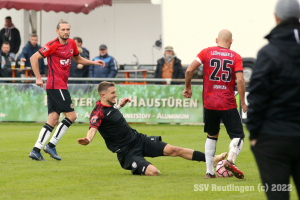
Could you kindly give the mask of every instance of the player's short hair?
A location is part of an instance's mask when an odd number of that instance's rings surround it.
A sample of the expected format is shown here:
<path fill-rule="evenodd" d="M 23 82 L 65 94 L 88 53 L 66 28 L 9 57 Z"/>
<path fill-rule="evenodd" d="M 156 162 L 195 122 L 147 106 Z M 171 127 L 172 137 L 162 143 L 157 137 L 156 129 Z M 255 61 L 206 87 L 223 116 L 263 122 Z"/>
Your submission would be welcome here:
<path fill-rule="evenodd" d="M 101 92 L 106 90 L 110 87 L 115 87 L 115 83 L 114 82 L 110 82 L 104 81 L 100 83 L 99 84 L 97 88 L 98 93 L 101 94 Z"/>
<path fill-rule="evenodd" d="M 70 24 L 68 22 L 62 19 L 58 22 L 57 26 L 57 30 L 59 30 L 60 26 L 60 24 Z"/>
<path fill-rule="evenodd" d="M 12 20 L 11 16 L 8 16 L 4 19 L 7 19 Z"/>
<path fill-rule="evenodd" d="M 34 33 L 30 35 L 30 39 L 32 37 L 38 37 L 38 35 Z"/>
<path fill-rule="evenodd" d="M 9 45 L 10 47 L 10 43 L 8 42 L 3 42 L 1 47 L 3 47 L 5 45 Z"/>
<path fill-rule="evenodd" d="M 74 37 L 73 40 L 77 40 L 77 42 L 82 44 L 82 39 L 79 37 Z"/>

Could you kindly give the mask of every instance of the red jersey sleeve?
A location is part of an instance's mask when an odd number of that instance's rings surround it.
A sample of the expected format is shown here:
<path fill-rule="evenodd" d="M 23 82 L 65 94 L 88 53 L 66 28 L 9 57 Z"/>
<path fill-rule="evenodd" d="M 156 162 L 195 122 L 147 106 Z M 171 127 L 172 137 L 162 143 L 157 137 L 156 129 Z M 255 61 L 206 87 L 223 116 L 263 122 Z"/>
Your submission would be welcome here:
<path fill-rule="evenodd" d="M 197 55 L 196 60 L 199 61 L 202 65 L 206 56 L 207 52 L 208 49 L 206 49 L 208 48 L 204 49 Z"/>
<path fill-rule="evenodd" d="M 90 117 L 90 121 L 89 130 L 90 128 L 94 128 L 98 129 L 99 128 L 104 117 L 103 111 L 101 108 L 97 110 L 93 110 L 93 111 Z"/>
<path fill-rule="evenodd" d="M 73 44 L 74 52 L 73 51 L 73 56 L 78 56 L 79 54 L 79 52 L 76 44 L 74 40 L 72 40 Z"/>
<path fill-rule="evenodd" d="M 44 58 L 49 56 L 50 55 L 55 52 L 56 48 L 55 41 L 51 41 L 49 42 L 40 49 L 39 52 Z"/>
<path fill-rule="evenodd" d="M 235 73 L 238 72 L 243 72 L 243 64 L 242 59 L 240 55 L 237 55 L 237 57 L 235 61 Z"/>

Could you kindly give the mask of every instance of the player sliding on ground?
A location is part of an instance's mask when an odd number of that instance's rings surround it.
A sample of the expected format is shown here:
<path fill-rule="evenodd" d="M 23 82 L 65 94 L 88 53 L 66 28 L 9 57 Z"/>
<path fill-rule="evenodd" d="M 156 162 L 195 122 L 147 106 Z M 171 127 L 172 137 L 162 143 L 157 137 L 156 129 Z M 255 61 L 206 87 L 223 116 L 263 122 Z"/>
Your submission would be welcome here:
<path fill-rule="evenodd" d="M 241 56 L 235 52 L 230 50 L 230 47 L 232 43 L 232 35 L 230 31 L 224 29 L 220 31 L 217 39 L 216 40 L 217 46 L 204 49 L 198 54 L 196 58 L 187 69 L 185 79 L 187 83 L 182 95 L 190 99 L 192 95 L 191 82 L 193 72 L 203 63 L 203 96 L 205 120 L 205 124 L 204 131 L 208 133 L 205 145 L 205 151 L 207 171 L 206 178 L 215 178 L 213 164 L 216 147 L 216 143 L 218 138 L 220 126 L 220 120 L 222 120 L 231 139 L 231 142 L 229 148 L 228 160 L 224 162 L 225 169 L 232 171 L 233 175 L 238 178 L 243 179 L 244 175 L 234 164 L 237 157 L 241 151 L 243 144 L 244 132 L 237 106 L 235 96 L 235 79 L 237 82 L 237 87 L 240 98 L 243 111 L 247 112 L 247 106 L 244 99 L 245 95 L 245 82 L 243 76 L 243 69 Z"/>
<path fill-rule="evenodd" d="M 127 170 L 131 170 L 133 175 L 139 175 L 143 174 L 145 175 L 156 176 L 160 174 L 160 171 L 143 157 L 174 156 L 179 156 L 186 159 L 205 162 L 205 154 L 201 152 L 179 147 L 173 146 L 161 141 L 161 136 L 148 136 L 137 132 L 129 126 L 119 109 L 127 104 L 126 103 L 132 101 L 128 98 L 123 98 L 122 102 L 118 105 L 115 105 L 117 95 L 115 85 L 113 82 L 101 82 L 97 88 L 100 98 L 92 112 L 90 118 L 89 130 L 85 138 L 78 139 L 78 143 L 84 145 L 88 145 L 93 139 L 97 131 L 98 130 L 104 139 L 108 149 L 114 153 L 116 153 L 119 161 L 122 167 Z M 226 158 L 227 153 L 223 153 L 214 157 L 214 164 L 216 165 L 220 161 Z"/>

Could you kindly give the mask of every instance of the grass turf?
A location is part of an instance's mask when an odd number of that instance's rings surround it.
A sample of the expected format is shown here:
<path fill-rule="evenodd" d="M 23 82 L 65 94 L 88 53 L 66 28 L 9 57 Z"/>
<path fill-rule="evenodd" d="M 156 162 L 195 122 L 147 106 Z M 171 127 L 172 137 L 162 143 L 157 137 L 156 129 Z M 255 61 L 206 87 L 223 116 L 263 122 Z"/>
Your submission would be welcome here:
<path fill-rule="evenodd" d="M 77 143 L 77 139 L 85 136 L 88 129 L 88 124 L 73 124 L 57 146 L 58 155 L 63 159 L 59 163 L 43 152 L 46 162 L 39 162 L 29 159 L 28 155 L 36 141 L 40 130 L 43 124 L 33 123 L 0 123 L 0 169 L 1 173 L 0 184 L 0 199 L 160 199 L 220 199 L 224 200 L 229 199 L 266 199 L 264 192 L 258 192 L 258 186 L 260 182 L 259 173 L 253 156 L 249 147 L 249 140 L 245 139 L 243 150 L 236 162 L 237 166 L 245 173 L 245 180 L 233 178 L 204 179 L 206 168 L 205 162 L 188 161 L 181 158 L 166 157 L 152 158 L 146 158 L 163 173 L 158 177 L 136 176 L 131 175 L 130 171 L 124 170 L 120 167 L 116 155 L 109 151 L 99 133 L 95 137 L 92 143 L 87 146 L 82 146 Z M 204 147 L 206 135 L 203 131 L 203 126 L 155 125 L 130 124 L 140 132 L 149 135 L 161 135 L 164 141 L 172 145 L 194 149 L 204 152 Z M 222 126 L 217 146 L 217 154 L 228 150 L 230 139 Z M 254 191 L 213 191 L 213 186 L 226 186 L 231 184 L 246 190 L 246 186 L 254 186 Z M 196 184 L 208 184 L 208 191 L 194 191 Z M 297 199 L 296 189 L 293 183 L 292 188 L 291 199 Z"/>

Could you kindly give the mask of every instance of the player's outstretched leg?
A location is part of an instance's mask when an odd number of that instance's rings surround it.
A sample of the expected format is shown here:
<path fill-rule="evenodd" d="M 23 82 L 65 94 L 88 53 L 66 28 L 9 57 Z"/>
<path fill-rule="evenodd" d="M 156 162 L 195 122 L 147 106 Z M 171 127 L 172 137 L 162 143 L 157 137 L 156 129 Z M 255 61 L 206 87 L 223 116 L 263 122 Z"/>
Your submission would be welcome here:
<path fill-rule="evenodd" d="M 243 179 L 244 177 L 244 176 L 243 172 L 238 169 L 235 164 L 234 164 L 237 157 L 241 151 L 242 149 L 243 143 L 243 139 L 241 138 L 233 138 L 229 146 L 229 152 L 227 161 L 225 161 L 224 166 L 227 170 L 231 171 L 236 178 Z"/>
<path fill-rule="evenodd" d="M 167 156 L 172 156 L 174 157 L 179 156 L 188 160 L 192 160 L 202 162 L 200 161 L 206 162 L 206 156 L 204 153 L 190 149 L 174 146 L 167 144 L 164 149 L 164 155 Z M 222 153 L 222 154 L 214 156 L 212 160 L 212 166 L 214 167 L 220 161 L 225 159 L 227 155 L 227 153 L 226 152 Z"/>
<path fill-rule="evenodd" d="M 148 165 L 145 172 L 145 175 L 150 176 L 157 176 L 161 173 L 160 172 L 156 167 L 152 165 Z"/>

